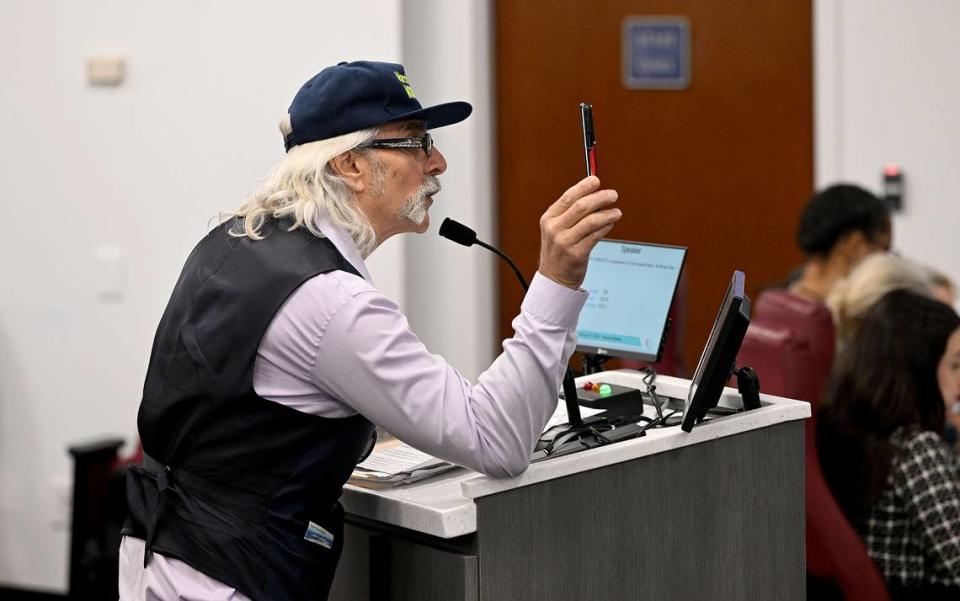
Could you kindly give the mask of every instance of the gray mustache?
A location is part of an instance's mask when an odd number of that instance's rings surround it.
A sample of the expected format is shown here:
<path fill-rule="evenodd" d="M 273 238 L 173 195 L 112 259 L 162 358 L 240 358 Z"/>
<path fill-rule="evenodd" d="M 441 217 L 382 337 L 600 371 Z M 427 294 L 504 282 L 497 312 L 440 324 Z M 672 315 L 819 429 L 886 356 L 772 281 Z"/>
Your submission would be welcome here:
<path fill-rule="evenodd" d="M 436 176 L 427 176 L 424 182 L 419 189 L 417 194 L 420 198 L 424 198 L 428 196 L 432 196 L 438 193 L 442 190 L 442 186 L 439 180 Z"/>

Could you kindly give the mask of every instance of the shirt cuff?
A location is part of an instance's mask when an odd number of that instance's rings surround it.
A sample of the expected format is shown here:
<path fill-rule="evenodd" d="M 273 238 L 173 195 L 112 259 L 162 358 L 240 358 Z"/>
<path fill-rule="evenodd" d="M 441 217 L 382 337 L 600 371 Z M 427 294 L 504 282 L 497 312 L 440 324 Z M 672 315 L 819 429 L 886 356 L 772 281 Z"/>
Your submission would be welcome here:
<path fill-rule="evenodd" d="M 538 271 L 535 275 L 523 300 L 521 310 L 541 320 L 561 327 L 568 330 L 575 330 L 578 322 L 580 312 L 589 295 L 587 291 L 580 289 L 574 290 L 557 283 L 543 275 Z"/>

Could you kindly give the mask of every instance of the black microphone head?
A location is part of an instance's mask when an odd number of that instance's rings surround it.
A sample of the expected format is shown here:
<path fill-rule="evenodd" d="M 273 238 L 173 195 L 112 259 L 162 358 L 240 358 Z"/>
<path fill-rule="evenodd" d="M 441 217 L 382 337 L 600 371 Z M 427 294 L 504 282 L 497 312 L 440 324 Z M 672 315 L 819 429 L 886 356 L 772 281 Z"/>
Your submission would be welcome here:
<path fill-rule="evenodd" d="M 442 223 L 439 229 L 439 235 L 465 246 L 472 246 L 476 241 L 477 237 L 475 231 L 468 227 L 447 217 Z"/>

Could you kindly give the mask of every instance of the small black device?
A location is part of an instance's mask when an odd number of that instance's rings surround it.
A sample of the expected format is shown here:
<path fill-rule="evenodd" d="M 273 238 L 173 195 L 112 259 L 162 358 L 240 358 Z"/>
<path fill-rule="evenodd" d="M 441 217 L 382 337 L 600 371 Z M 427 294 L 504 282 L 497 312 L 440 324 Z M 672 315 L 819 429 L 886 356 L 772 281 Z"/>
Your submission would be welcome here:
<path fill-rule="evenodd" d="M 644 399 L 640 389 L 614 384 L 589 382 L 577 387 L 578 399 L 579 404 L 593 408 L 606 410 L 618 413 L 634 410 L 642 411 Z M 560 398 L 564 398 L 563 393 Z"/>
<path fill-rule="evenodd" d="M 734 272 L 694 374 L 684 408 L 684 414 L 681 426 L 683 431 L 690 432 L 694 425 L 702 421 L 708 411 L 716 407 L 726 382 L 733 374 L 735 360 L 750 321 L 750 300 L 744 292 L 745 274 L 739 270 Z"/>
<path fill-rule="evenodd" d="M 592 113 L 592 105 L 588 103 L 580 103 L 581 119 L 581 123 L 583 135 L 583 142 L 587 176 L 597 175 L 596 143 L 597 145 Z"/>

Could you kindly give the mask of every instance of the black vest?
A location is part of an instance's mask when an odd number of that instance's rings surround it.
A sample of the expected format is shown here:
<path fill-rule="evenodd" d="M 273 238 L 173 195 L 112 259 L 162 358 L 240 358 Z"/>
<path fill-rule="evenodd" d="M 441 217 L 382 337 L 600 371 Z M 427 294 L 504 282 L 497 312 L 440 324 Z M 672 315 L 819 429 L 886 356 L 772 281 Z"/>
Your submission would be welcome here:
<path fill-rule="evenodd" d="M 147 541 L 146 563 L 154 551 L 180 560 L 256 600 L 326 599 L 342 546 L 342 510 L 337 501 L 346 480 L 368 446 L 374 426 L 360 415 L 339 419 L 317 417 L 259 397 L 253 390 L 253 368 L 258 346 L 276 312 L 291 293 L 312 276 L 335 270 L 357 273 L 328 240 L 316 237 L 303 228 L 286 232 L 289 223 L 268 221 L 262 241 L 228 235 L 228 228 L 241 228 L 234 219 L 211 231 L 189 256 L 157 330 L 137 422 L 144 450 L 153 461 L 131 471 L 128 478 L 129 517 L 123 533 Z"/>

